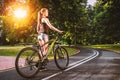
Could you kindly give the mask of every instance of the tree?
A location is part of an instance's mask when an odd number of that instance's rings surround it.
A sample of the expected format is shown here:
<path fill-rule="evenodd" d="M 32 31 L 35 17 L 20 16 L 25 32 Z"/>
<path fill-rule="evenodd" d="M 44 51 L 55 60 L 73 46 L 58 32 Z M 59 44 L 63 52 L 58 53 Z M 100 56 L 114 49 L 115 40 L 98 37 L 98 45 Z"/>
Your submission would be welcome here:
<path fill-rule="evenodd" d="M 82 34 L 83 32 L 83 31 L 79 29 L 84 28 L 85 24 L 87 23 L 85 23 L 86 17 L 85 19 L 85 14 L 86 1 L 84 0 L 44 0 L 40 1 L 43 2 L 43 4 L 47 4 L 48 5 L 43 5 L 43 7 L 47 7 L 50 11 L 49 10 L 50 14 L 50 19 L 53 24 L 57 27 L 62 30 L 67 31 L 67 33 L 65 34 L 63 38 L 64 38 L 64 39 L 69 41 L 70 40 L 72 44 L 82 43 L 82 40 L 78 38 L 81 37 L 81 38 L 84 36 L 79 36 L 84 34 Z M 81 4 L 84 3 L 85 5 Z"/>
<path fill-rule="evenodd" d="M 86 15 L 85 11 L 86 5 L 86 0 L 26 0 L 27 2 L 28 3 L 24 5 L 28 5 L 30 9 L 28 17 L 24 20 L 19 21 L 19 20 L 11 18 L 13 17 L 11 16 L 6 16 L 6 19 L 4 19 L 5 25 L 4 24 L 6 31 L 6 38 L 10 43 L 14 42 L 13 44 L 21 42 L 28 42 L 30 41 L 28 36 L 33 35 L 31 34 L 36 33 L 35 28 L 37 27 L 35 27 L 37 23 L 37 12 L 43 7 L 47 7 L 49 9 L 50 17 L 49 15 L 50 20 L 54 26 L 62 30 L 66 31 L 66 33 L 63 37 L 64 41 L 65 39 L 67 43 L 68 42 L 70 41 L 72 44 L 76 44 L 78 43 L 82 44 L 85 43 L 85 38 L 87 37 L 84 37 L 86 29 L 86 19 L 87 19 L 85 15 Z M 10 3 L 6 5 L 9 6 L 14 4 L 12 3 Z M 25 23 L 21 22 L 24 21 Z M 52 32 L 51 35 L 53 35 Z M 15 22 L 18 21 L 17 23 Z M 19 36 L 18 34 L 19 31 Z M 17 27 L 18 26 L 20 27 Z"/>
<path fill-rule="evenodd" d="M 104 2 L 103 2 L 100 0 L 98 0 L 98 2 L 96 6 L 94 7 L 96 8 L 95 11 L 96 12 L 94 20 L 95 20 L 95 24 L 98 31 L 99 29 L 99 34 L 97 35 L 101 37 L 98 38 L 102 38 L 98 40 L 100 40 L 100 43 L 116 43 L 120 41 L 120 37 L 119 39 L 120 33 L 120 26 L 119 28 L 120 24 L 119 25 L 120 21 L 119 23 L 120 17 L 119 18 L 120 11 L 120 7 L 119 9 L 120 1 L 118 0 L 107 0 Z M 96 34 L 98 32 L 97 30 Z"/>

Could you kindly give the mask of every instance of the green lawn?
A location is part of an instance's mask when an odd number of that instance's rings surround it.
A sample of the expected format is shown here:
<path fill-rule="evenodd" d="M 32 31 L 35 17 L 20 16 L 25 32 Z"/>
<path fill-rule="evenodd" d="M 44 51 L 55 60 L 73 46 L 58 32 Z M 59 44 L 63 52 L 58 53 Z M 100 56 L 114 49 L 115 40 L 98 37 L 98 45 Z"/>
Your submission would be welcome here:
<path fill-rule="evenodd" d="M 0 46 L 0 56 L 16 56 L 19 51 L 23 48 L 27 46 Z"/>
<path fill-rule="evenodd" d="M 0 46 L 0 56 L 16 56 L 17 54 L 22 48 L 26 47 L 28 46 Z M 114 51 L 118 53 L 120 53 L 120 44 L 103 44 L 101 45 L 95 45 L 85 46 L 83 47 L 92 48 L 96 48 L 109 50 Z M 72 55 L 79 51 L 79 50 L 72 48 L 67 48 L 67 50 L 70 56 L 71 55 Z"/>
<path fill-rule="evenodd" d="M 85 46 L 83 47 L 91 48 L 95 48 L 104 49 L 112 51 L 119 53 L 120 53 L 120 44 L 102 44 L 100 45 L 95 45 Z"/>
<path fill-rule="evenodd" d="M 0 56 L 16 56 L 17 54 L 22 48 L 26 47 L 28 46 L 0 46 Z M 79 50 L 72 48 L 67 48 L 67 50 L 70 56 L 71 55 L 72 55 L 79 51 Z"/>

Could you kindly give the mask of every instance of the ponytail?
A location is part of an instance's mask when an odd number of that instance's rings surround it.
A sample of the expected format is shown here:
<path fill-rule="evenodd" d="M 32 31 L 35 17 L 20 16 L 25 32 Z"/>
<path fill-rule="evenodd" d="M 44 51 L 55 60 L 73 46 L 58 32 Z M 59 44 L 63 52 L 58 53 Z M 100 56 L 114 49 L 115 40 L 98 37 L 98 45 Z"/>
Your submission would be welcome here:
<path fill-rule="evenodd" d="M 42 8 L 38 13 L 38 23 L 41 24 L 42 15 L 43 15 L 46 10 L 49 10 L 46 8 Z"/>
<path fill-rule="evenodd" d="M 37 31 L 41 30 L 40 29 L 40 26 L 42 22 L 41 21 L 43 15 L 46 10 L 49 10 L 47 8 L 43 8 L 38 12 L 37 23 Z"/>

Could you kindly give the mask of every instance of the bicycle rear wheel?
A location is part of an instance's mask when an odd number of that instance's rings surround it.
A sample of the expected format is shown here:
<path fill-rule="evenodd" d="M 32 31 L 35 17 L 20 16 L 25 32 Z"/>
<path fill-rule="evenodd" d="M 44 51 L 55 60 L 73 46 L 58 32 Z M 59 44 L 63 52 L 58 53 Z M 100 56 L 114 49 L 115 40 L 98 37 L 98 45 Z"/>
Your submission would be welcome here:
<path fill-rule="evenodd" d="M 38 73 L 39 69 L 39 68 L 36 67 L 36 64 L 39 64 L 40 59 L 39 54 L 37 50 L 31 47 L 25 47 L 27 48 L 23 48 L 18 54 L 15 61 L 15 67 L 17 72 L 23 77 L 28 78 L 32 77 Z"/>
<path fill-rule="evenodd" d="M 62 70 L 66 69 L 69 63 L 69 56 L 67 50 L 63 47 L 57 47 L 55 50 L 55 52 L 54 59 L 57 67 Z"/>

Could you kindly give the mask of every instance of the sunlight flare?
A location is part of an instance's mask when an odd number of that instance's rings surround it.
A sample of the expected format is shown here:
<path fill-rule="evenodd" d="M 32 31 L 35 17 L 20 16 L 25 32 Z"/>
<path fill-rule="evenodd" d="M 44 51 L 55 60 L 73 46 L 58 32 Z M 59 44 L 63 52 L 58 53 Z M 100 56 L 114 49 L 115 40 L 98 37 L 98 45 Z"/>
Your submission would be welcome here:
<path fill-rule="evenodd" d="M 14 16 L 17 18 L 22 18 L 26 17 L 27 13 L 27 11 L 21 8 L 19 8 L 14 11 Z"/>

